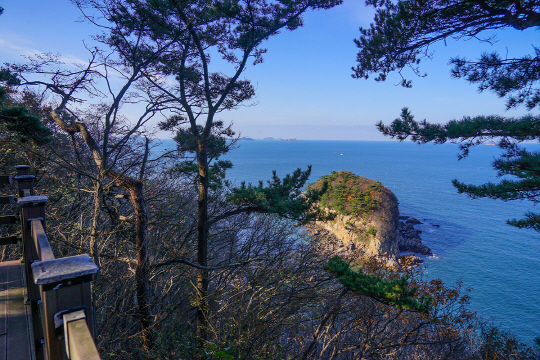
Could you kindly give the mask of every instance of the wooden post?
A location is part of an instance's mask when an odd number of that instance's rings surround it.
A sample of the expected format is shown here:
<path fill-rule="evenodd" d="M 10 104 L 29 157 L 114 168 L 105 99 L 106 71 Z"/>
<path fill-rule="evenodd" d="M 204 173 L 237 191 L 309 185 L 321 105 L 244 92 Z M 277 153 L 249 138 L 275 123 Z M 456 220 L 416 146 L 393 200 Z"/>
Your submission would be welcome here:
<path fill-rule="evenodd" d="M 35 176 L 31 175 L 17 175 L 19 176 L 15 176 L 15 180 L 17 180 L 18 184 L 18 192 L 19 192 L 18 196 L 21 197 L 29 196 L 33 196 L 34 192 L 33 183 Z"/>
<path fill-rule="evenodd" d="M 34 180 L 36 177 L 30 174 L 30 166 L 26 165 L 18 165 L 14 167 L 17 171 L 17 175 L 15 177 L 15 181 L 16 179 L 19 189 L 19 197 L 26 196 L 30 196 L 34 195 Z"/>
<path fill-rule="evenodd" d="M 30 175 L 30 166 L 28 165 L 15 165 L 15 169 L 17 170 L 17 175 Z"/>
<path fill-rule="evenodd" d="M 14 166 L 17 172 L 18 177 L 19 176 L 24 175 L 29 175 L 30 166 L 28 165 L 16 165 L 18 166 Z"/>
<path fill-rule="evenodd" d="M 91 281 L 98 268 L 88 254 L 55 259 L 46 235 L 45 206 L 48 200 L 46 196 L 34 196 L 33 181 L 35 177 L 29 174 L 29 165 L 16 166 L 17 172 L 15 178 L 18 183 L 20 212 L 23 243 L 23 256 L 28 298 L 27 303 L 31 305 L 33 333 L 37 360 L 54 360 L 67 359 L 65 346 L 73 345 L 73 354 L 77 356 L 92 355 L 87 359 L 100 359 L 92 337 L 94 325 L 91 288 Z M 61 326 L 66 326 L 67 331 L 74 336 L 63 342 L 64 332 Z M 78 312 L 78 318 L 71 321 L 65 321 L 74 312 Z M 82 310 L 87 316 L 81 317 Z M 12 221 L 6 217 L 5 221 Z"/>
<path fill-rule="evenodd" d="M 39 261 L 32 264 L 33 275 L 35 283 L 39 285 L 42 293 L 44 337 L 44 343 L 48 359 L 66 359 L 63 337 L 63 332 L 61 328 L 63 314 L 75 310 L 84 309 L 89 329 L 93 329 L 93 312 L 91 294 L 91 283 L 93 275 L 99 270 L 88 254 L 80 255 L 51 260 Z"/>
<path fill-rule="evenodd" d="M 39 260 L 38 253 L 32 237 L 31 220 L 38 219 L 45 230 L 45 206 L 48 198 L 44 196 L 30 196 L 28 197 L 21 197 L 17 200 L 20 206 L 24 265 L 27 290 L 27 304 L 31 306 L 33 334 L 34 334 L 34 343 L 36 351 L 36 355 L 38 359 L 43 359 L 41 350 L 43 335 L 41 328 L 41 323 L 39 313 L 39 301 L 41 297 L 39 292 L 39 288 L 34 282 L 31 265 L 35 261 Z"/>
<path fill-rule="evenodd" d="M 28 196 L 34 196 L 34 190 L 33 183 L 35 176 L 29 174 L 30 166 L 26 165 L 18 165 L 14 167 L 16 168 L 17 174 L 14 179 L 17 180 L 18 184 L 19 197 Z"/>

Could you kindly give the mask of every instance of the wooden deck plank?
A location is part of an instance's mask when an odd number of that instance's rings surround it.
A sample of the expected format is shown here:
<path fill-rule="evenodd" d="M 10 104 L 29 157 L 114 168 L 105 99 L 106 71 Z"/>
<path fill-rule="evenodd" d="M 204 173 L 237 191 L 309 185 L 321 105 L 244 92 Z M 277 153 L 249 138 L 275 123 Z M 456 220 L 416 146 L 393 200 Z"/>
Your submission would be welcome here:
<path fill-rule="evenodd" d="M 31 340 L 31 335 L 28 324 L 27 306 L 25 304 L 25 292 L 23 270 L 23 265 L 18 261 L 8 261 L 0 263 L 0 330 L 4 329 L 0 336 L 0 359 L 12 360 L 33 359 L 33 348 Z"/>
<path fill-rule="evenodd" d="M 7 348 L 5 345 L 7 341 L 7 307 L 8 281 L 7 277 L 8 273 L 5 269 L 0 269 L 0 360 L 7 360 Z"/>

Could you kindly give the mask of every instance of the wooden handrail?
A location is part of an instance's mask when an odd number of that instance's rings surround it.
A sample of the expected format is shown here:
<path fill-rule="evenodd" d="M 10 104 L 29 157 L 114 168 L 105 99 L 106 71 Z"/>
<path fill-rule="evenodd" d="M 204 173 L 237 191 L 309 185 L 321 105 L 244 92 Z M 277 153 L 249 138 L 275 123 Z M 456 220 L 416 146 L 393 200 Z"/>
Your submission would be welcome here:
<path fill-rule="evenodd" d="M 32 235 L 39 259 L 40 260 L 54 260 L 55 258 L 49 243 L 42 224 L 41 219 L 32 219 L 31 221 L 32 231 Z"/>
<path fill-rule="evenodd" d="M 56 259 L 47 238 L 46 231 L 45 206 L 48 200 L 46 196 L 34 196 L 33 182 L 35 177 L 29 174 L 29 166 L 18 166 L 17 171 L 18 175 L 14 177 L 18 182 L 20 213 L 20 220 L 22 228 L 23 250 L 28 298 L 32 313 L 32 325 L 37 359 L 53 359 L 96 360 L 100 358 L 92 336 L 94 324 L 93 316 L 91 283 L 93 275 L 99 270 L 88 254 L 67 257 Z M 72 321 L 66 321 L 72 314 L 82 311 L 83 308 L 89 316 L 80 317 Z"/>
<path fill-rule="evenodd" d="M 78 311 L 63 315 L 64 333 L 67 354 L 69 359 L 76 360 L 96 360 L 100 359 L 98 352 L 85 320 L 85 316 L 84 311 L 78 309 Z"/>
<path fill-rule="evenodd" d="M 11 175 L 0 175 L 0 184 L 12 184 L 13 182 L 13 176 Z"/>
<path fill-rule="evenodd" d="M 15 204 L 15 196 L 0 196 L 0 203 L 1 205 L 8 204 Z"/>

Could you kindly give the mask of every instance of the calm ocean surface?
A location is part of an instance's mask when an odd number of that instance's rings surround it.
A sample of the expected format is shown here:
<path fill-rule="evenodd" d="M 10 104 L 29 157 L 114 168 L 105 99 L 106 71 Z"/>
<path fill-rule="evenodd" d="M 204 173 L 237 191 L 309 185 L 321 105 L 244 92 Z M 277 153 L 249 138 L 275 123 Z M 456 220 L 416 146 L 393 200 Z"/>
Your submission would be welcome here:
<path fill-rule="evenodd" d="M 458 146 L 451 144 L 437 145 L 429 144 L 420 146 L 411 143 L 348 141 L 242 141 L 239 148 L 226 157 L 234 163 L 234 168 L 228 172 L 228 178 L 237 182 L 244 181 L 256 184 L 259 180 L 269 180 L 274 169 L 281 177 L 299 167 L 303 169 L 312 164 L 311 182 L 333 171 L 346 170 L 381 182 L 393 191 L 399 200 L 401 214 L 415 217 L 425 223 L 416 227 L 424 231 L 421 235 L 424 243 L 431 248 L 435 256 L 426 259 L 426 275 L 431 279 L 439 278 L 449 285 L 461 280 L 464 287 L 472 287 L 472 307 L 479 315 L 492 321 L 503 329 L 513 331 L 521 340 L 531 344 L 533 338 L 540 335 L 540 234 L 532 230 L 522 230 L 506 225 L 504 220 L 520 217 L 529 210 L 540 211 L 529 202 L 480 199 L 473 200 L 462 194 L 458 194 L 450 181 L 456 178 L 466 183 L 479 184 L 489 181 L 497 181 L 496 173 L 491 166 L 493 159 L 501 152 L 496 146 L 475 146 L 468 157 L 462 161 L 457 161 Z M 540 150 L 540 145 L 527 145 L 530 150 Z M 165 141 L 162 146 L 172 145 L 172 141 Z"/>

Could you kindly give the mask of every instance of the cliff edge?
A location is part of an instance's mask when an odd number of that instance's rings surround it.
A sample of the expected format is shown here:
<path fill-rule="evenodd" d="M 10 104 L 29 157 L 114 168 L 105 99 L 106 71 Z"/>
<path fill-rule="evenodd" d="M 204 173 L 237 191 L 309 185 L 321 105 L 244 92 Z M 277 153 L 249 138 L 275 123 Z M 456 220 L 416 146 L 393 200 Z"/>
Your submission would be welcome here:
<path fill-rule="evenodd" d="M 398 234 L 399 218 L 398 201 L 394 194 L 379 182 L 354 174 L 348 171 L 338 171 L 322 177 L 316 183 L 308 184 L 308 189 L 312 188 L 324 191 L 318 203 L 322 209 L 334 214 L 334 220 L 318 221 L 306 228 L 314 235 L 328 238 L 328 232 L 336 238 L 325 244 L 329 251 L 346 257 L 351 261 L 360 261 L 370 259 L 376 259 L 390 267 L 396 267 L 399 254 Z"/>

